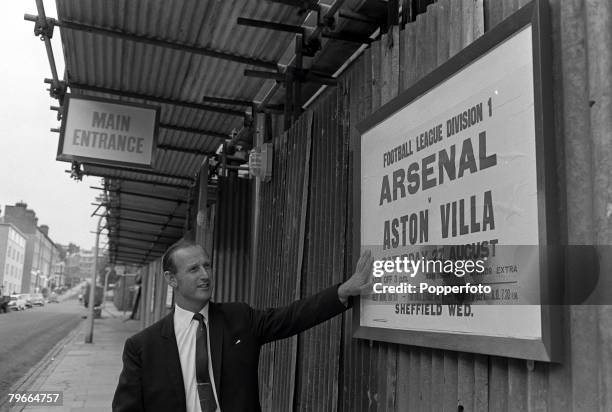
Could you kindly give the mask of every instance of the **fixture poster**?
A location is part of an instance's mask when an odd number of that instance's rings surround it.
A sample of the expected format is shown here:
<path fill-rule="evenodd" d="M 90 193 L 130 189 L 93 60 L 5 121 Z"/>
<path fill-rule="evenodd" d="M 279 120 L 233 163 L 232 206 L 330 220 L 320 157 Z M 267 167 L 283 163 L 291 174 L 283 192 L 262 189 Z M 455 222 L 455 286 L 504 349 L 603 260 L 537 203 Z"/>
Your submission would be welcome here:
<path fill-rule="evenodd" d="M 375 257 L 372 294 L 360 298 L 356 336 L 410 344 L 551 361 L 548 326 L 549 314 L 541 299 L 549 269 L 543 248 L 548 242 L 545 236 L 543 178 L 545 153 L 536 95 L 538 85 L 534 78 L 533 24 L 528 24 L 497 40 L 494 46 L 486 46 L 488 38 L 478 40 L 488 49 L 448 76 L 429 80 L 434 85 L 422 94 L 410 89 L 387 104 L 358 126 L 360 133 L 360 243 L 362 249 L 371 249 Z"/>

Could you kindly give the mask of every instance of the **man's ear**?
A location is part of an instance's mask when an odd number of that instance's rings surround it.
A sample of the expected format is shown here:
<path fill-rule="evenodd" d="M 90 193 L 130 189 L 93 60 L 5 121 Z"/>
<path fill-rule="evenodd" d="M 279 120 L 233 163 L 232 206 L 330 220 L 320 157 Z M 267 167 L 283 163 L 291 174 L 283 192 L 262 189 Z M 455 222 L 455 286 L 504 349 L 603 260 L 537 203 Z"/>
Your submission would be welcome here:
<path fill-rule="evenodd" d="M 163 274 L 166 281 L 172 288 L 176 288 L 177 284 L 176 279 L 174 274 L 169 271 L 164 271 L 164 273 Z"/>

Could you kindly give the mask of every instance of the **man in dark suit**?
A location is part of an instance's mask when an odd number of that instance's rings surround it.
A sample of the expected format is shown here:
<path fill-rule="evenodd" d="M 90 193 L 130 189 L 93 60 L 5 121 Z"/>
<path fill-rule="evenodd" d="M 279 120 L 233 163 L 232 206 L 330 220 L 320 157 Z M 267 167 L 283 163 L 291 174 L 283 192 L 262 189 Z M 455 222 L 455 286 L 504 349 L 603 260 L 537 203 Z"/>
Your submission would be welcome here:
<path fill-rule="evenodd" d="M 286 307 L 266 310 L 256 310 L 243 303 L 220 303 L 210 302 L 213 287 L 209 257 L 199 245 L 183 240 L 169 248 L 161 260 L 165 278 L 174 291 L 175 307 L 171 314 L 126 340 L 123 356 L 123 367 L 113 401 L 113 412 L 146 411 L 229 412 L 260 411 L 258 388 L 258 363 L 261 344 L 288 337 L 310 328 L 343 312 L 350 306 L 349 297 L 371 290 L 371 269 L 373 260 L 369 251 L 363 254 L 352 277 L 342 284 L 330 287 L 313 296 L 295 302 Z"/>

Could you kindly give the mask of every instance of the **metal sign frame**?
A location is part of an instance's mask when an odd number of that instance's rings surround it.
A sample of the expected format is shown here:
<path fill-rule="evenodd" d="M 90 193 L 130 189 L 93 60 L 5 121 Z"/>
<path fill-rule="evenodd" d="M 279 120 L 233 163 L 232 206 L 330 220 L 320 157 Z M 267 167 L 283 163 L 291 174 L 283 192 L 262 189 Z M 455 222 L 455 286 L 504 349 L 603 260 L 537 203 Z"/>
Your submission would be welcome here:
<path fill-rule="evenodd" d="M 563 272 L 558 254 L 559 228 L 557 206 L 555 151 L 552 88 L 552 71 L 549 11 L 545 0 L 535 0 L 522 8 L 420 80 L 414 85 L 383 106 L 359 124 L 357 128 L 361 135 L 454 75 L 528 26 L 532 28 L 533 89 L 534 97 L 537 198 L 538 234 L 540 249 L 540 280 L 541 302 L 546 303 L 540 305 L 541 323 L 541 339 L 528 339 L 459 333 L 381 328 L 362 326 L 360 322 L 360 301 L 356 298 L 352 317 L 354 337 L 359 338 L 420 346 L 544 361 L 559 361 L 563 350 L 561 328 L 562 316 L 560 307 L 550 304 L 558 295 L 557 286 L 563 282 Z M 361 136 L 351 144 L 354 153 L 353 204 L 353 214 L 355 221 L 353 237 L 354 256 L 359 256 L 361 245 Z"/>
<path fill-rule="evenodd" d="M 154 168 L 154 163 L 159 133 L 159 129 L 160 107 L 151 105 L 120 101 L 74 93 L 65 95 L 64 106 L 57 153 L 56 160 L 67 162 L 76 162 L 84 163 L 107 166 L 124 166 L 149 170 Z M 121 161 L 66 154 L 62 153 L 64 144 L 66 124 L 68 119 L 70 103 L 71 99 L 75 99 L 93 101 L 111 104 L 121 106 L 128 106 L 151 110 L 155 111 L 155 121 L 154 134 L 152 143 L 151 164 L 147 165 Z"/>

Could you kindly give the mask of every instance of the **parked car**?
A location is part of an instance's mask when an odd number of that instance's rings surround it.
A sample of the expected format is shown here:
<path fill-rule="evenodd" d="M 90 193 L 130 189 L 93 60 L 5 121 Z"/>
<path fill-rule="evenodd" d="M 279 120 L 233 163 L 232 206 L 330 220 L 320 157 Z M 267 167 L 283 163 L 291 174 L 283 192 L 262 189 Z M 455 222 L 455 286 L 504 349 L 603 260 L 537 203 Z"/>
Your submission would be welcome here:
<path fill-rule="evenodd" d="M 7 295 L 1 295 L 0 293 L 0 313 L 7 313 L 9 309 L 8 304 L 10 301 L 10 297 Z"/>
<path fill-rule="evenodd" d="M 29 294 L 21 294 L 22 298 L 25 300 L 25 304 L 26 308 L 31 308 L 33 307 L 31 299 L 31 295 Z"/>
<path fill-rule="evenodd" d="M 32 305 L 43 306 L 44 306 L 45 302 L 45 300 L 43 296 L 44 295 L 40 293 L 30 294 L 30 300 L 32 304 Z"/>
<path fill-rule="evenodd" d="M 15 294 L 10 296 L 10 300 L 8 304 L 8 308 L 15 310 L 25 310 L 26 306 L 26 301 L 23 296 L 24 295 L 19 295 Z"/>
<path fill-rule="evenodd" d="M 56 293 L 52 292 L 49 296 L 48 299 L 48 303 L 59 303 L 58 297 Z"/>

